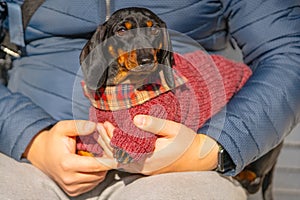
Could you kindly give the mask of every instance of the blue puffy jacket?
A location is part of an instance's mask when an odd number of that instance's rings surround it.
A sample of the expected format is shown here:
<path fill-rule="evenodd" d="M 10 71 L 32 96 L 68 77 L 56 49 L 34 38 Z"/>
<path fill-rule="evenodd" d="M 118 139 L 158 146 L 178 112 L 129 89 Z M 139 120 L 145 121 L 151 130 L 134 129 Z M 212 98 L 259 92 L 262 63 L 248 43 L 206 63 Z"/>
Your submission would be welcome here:
<path fill-rule="evenodd" d="M 138 0 L 116 1 L 96 1 L 74 0 L 70 1 L 52 0 L 46 0 L 33 15 L 25 32 L 26 56 L 14 61 L 14 66 L 10 74 L 9 88 L 13 93 L 17 92 L 30 97 L 33 102 L 41 107 L 57 120 L 62 119 L 86 118 L 88 101 L 83 96 L 79 82 L 82 78 L 78 59 L 81 49 L 87 40 L 86 35 L 96 29 L 97 25 L 104 22 L 107 15 L 120 8 L 134 6 L 147 7 L 160 16 L 167 24 L 169 29 L 178 31 L 192 38 L 209 51 L 218 51 L 226 49 L 232 38 L 236 41 L 242 52 L 244 62 L 252 68 L 254 74 L 243 88 L 220 113 L 207 123 L 198 131 L 208 134 L 219 142 L 228 152 L 236 165 L 236 170 L 229 172 L 228 175 L 236 174 L 248 164 L 281 142 L 284 137 L 288 134 L 299 120 L 300 110 L 300 0 L 294 0 L 204 0 L 200 1 L 196 0 L 160 0 L 144 1 Z M 19 159 L 27 144 L 37 131 L 51 123 L 48 115 L 19 94 L 11 94 L 1 86 L 0 107 L 1 114 L 0 123 L 0 151 Z M 180 44 L 180 41 L 174 41 L 175 50 L 180 51 L 185 44 Z"/>

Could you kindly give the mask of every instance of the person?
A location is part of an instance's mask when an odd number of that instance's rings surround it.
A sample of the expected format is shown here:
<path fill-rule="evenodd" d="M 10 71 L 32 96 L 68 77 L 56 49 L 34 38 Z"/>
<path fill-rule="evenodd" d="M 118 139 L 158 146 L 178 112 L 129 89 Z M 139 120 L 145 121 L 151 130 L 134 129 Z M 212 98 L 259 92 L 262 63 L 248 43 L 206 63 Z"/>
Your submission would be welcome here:
<path fill-rule="evenodd" d="M 245 0 L 195 1 L 138 1 L 134 0 L 122 1 L 91 1 L 76 0 L 72 1 L 46 1 L 36 10 L 24 32 L 25 43 L 16 44 L 25 48 L 23 57 L 14 60 L 7 88 L 0 85 L 0 149 L 1 199 L 8 199 L 89 199 L 247 199 L 247 193 L 231 176 L 238 174 L 243 168 L 278 145 L 299 121 L 300 109 L 300 95 L 298 83 L 300 76 L 300 59 L 299 55 L 300 43 L 300 5 L 298 0 L 249 1 Z M 194 39 L 208 51 L 215 53 L 226 53 L 235 40 L 242 52 L 243 60 L 253 71 L 253 75 L 244 87 L 234 97 L 226 107 L 224 122 L 221 128 L 214 120 L 209 121 L 196 133 L 180 124 L 146 116 L 137 116 L 135 123 L 141 128 L 160 135 L 162 144 L 174 142 L 174 137 L 183 132 L 193 135 L 195 139 L 192 144 L 177 161 L 159 170 L 140 171 L 142 173 L 130 173 L 120 170 L 113 170 L 111 166 L 98 161 L 93 158 L 75 155 L 75 136 L 88 134 L 96 130 L 109 135 L 113 128 L 109 123 L 97 124 L 87 121 L 86 99 L 81 92 L 76 90 L 76 77 L 80 74 L 79 55 L 90 34 L 116 9 L 132 6 L 146 7 L 160 16 L 167 23 L 168 28 L 182 33 Z M 212 171 L 217 165 L 217 141 L 230 156 L 235 167 L 223 174 Z M 214 147 L 199 163 L 198 156 L 203 146 L 204 137 Z M 178 51 L 186 46 L 174 38 L 173 42 Z M 22 1 L 8 1 L 16 6 Z M 165 124 L 161 130 L 156 127 Z M 215 132 L 222 132 L 217 138 Z M 26 164 L 27 159 L 32 165 Z M 8 29 L 13 29 L 13 23 Z"/>

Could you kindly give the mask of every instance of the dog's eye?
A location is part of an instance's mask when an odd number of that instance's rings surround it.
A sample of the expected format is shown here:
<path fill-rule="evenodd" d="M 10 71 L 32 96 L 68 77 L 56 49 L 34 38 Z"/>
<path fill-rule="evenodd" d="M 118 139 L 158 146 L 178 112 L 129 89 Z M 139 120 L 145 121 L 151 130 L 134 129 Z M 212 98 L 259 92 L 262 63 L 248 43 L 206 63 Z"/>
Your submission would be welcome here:
<path fill-rule="evenodd" d="M 153 25 L 150 29 L 152 35 L 157 35 L 160 31 L 158 27 L 154 26 Z"/>
<path fill-rule="evenodd" d="M 126 29 L 122 27 L 118 29 L 116 33 L 117 33 L 117 35 L 121 36 L 125 35 L 126 31 Z"/>

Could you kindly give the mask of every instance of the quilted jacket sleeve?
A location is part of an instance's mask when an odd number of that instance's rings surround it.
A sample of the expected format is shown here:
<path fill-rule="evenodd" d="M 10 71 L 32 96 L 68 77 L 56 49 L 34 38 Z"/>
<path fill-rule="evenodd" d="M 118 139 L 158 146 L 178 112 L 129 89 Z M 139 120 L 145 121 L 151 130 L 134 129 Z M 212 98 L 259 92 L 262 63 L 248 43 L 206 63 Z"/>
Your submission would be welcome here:
<path fill-rule="evenodd" d="M 27 146 L 35 135 L 40 131 L 45 128 L 55 123 L 53 119 L 40 108 L 34 104 L 27 98 L 20 94 L 16 93 L 12 93 L 4 86 L 0 84 L 0 125 L 0 152 L 12 157 L 17 160 L 21 160 L 22 153 L 24 152 Z"/>
<path fill-rule="evenodd" d="M 240 92 L 233 98 L 224 111 L 220 113 L 203 127 L 200 131 L 206 133 L 214 138 L 221 143 L 231 156 L 236 165 L 236 170 L 230 172 L 226 175 L 233 175 L 239 172 L 247 165 L 279 143 L 292 129 L 299 120 L 300 112 L 300 0 L 251 0 L 221 0 L 223 4 L 224 14 L 228 21 L 228 27 L 232 36 L 237 42 L 242 51 L 245 63 L 252 67 L 254 74 Z"/>

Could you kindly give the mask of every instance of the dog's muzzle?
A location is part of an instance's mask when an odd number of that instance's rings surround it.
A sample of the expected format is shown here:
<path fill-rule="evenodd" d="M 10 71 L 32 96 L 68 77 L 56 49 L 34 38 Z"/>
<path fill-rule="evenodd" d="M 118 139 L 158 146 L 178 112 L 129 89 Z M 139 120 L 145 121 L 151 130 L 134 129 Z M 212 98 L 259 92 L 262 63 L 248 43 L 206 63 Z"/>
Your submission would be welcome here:
<path fill-rule="evenodd" d="M 157 64 L 156 59 L 154 55 L 154 50 L 152 49 L 138 49 L 137 51 L 136 49 L 137 58 L 137 62 L 138 66 L 137 66 L 130 71 L 134 72 L 151 72 L 155 70 Z"/>

